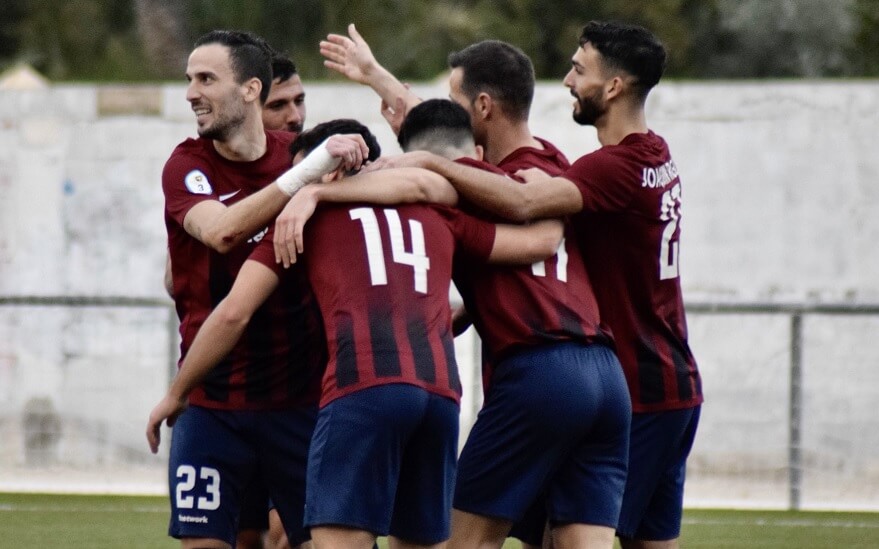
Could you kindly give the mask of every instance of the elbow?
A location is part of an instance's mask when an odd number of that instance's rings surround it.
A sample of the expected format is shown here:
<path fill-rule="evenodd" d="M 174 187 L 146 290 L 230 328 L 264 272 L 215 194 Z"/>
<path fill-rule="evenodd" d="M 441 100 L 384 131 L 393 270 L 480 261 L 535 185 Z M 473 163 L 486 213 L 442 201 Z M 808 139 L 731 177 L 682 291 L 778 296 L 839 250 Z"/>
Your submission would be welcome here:
<path fill-rule="evenodd" d="M 211 230 L 206 232 L 203 236 L 202 242 L 207 246 L 219 253 L 225 254 L 235 247 L 237 243 L 236 235 L 217 230 Z"/>
<path fill-rule="evenodd" d="M 215 310 L 218 322 L 229 329 L 240 330 L 244 328 L 249 322 L 252 314 L 249 307 L 240 305 L 227 297 Z"/>

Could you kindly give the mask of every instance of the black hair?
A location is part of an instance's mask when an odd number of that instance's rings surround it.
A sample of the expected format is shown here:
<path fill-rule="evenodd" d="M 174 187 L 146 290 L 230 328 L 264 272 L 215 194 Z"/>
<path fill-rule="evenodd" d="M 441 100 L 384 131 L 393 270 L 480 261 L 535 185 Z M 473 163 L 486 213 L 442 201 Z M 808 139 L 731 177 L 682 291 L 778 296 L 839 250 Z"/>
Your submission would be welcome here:
<path fill-rule="evenodd" d="M 211 44 L 219 44 L 228 47 L 231 67 L 237 83 L 241 84 L 253 77 L 260 80 L 262 87 L 260 94 L 260 102 L 264 104 L 269 94 L 272 81 L 272 54 L 273 50 L 264 39 L 254 34 L 245 31 L 229 30 L 213 30 L 200 37 L 195 43 L 195 48 Z"/>
<path fill-rule="evenodd" d="M 277 80 L 280 82 L 284 82 L 288 80 L 298 73 L 297 67 L 293 61 L 283 53 L 275 52 L 272 58 L 272 74 L 273 80 Z"/>
<path fill-rule="evenodd" d="M 636 79 L 635 86 L 640 98 L 644 99 L 652 88 L 659 82 L 665 69 L 667 54 L 665 48 L 656 36 L 646 29 L 640 26 L 614 22 L 591 21 L 584 26 L 579 41 L 581 47 L 588 43 L 600 53 L 603 61 L 608 67 L 623 70 Z"/>
<path fill-rule="evenodd" d="M 509 116 L 518 120 L 527 120 L 533 98 L 535 79 L 533 66 L 529 57 L 520 49 L 508 43 L 496 40 L 486 40 L 471 45 L 448 56 L 448 64 L 452 69 L 461 67 L 463 73 L 462 90 L 472 102 L 479 93 L 485 92 L 501 103 L 502 110 Z"/>
<path fill-rule="evenodd" d="M 473 143 L 473 134 L 470 116 L 466 110 L 460 105 L 447 99 L 431 99 L 419 103 L 408 112 L 400 127 L 398 135 L 398 143 L 405 152 L 415 148 L 432 150 L 437 146 L 448 146 L 461 147 Z"/>
<path fill-rule="evenodd" d="M 381 148 L 376 138 L 366 126 L 353 119 L 335 119 L 317 125 L 310 129 L 299 134 L 290 145 L 289 150 L 292 158 L 301 152 L 307 155 L 330 136 L 340 134 L 361 134 L 369 150 L 367 161 L 375 161 L 381 155 Z"/>

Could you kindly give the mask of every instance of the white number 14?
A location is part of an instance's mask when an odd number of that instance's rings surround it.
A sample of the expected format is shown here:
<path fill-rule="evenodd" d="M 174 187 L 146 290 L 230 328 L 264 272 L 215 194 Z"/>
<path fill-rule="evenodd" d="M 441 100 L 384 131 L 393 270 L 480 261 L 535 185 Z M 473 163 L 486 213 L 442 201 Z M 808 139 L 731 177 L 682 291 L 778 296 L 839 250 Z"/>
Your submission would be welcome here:
<path fill-rule="evenodd" d="M 408 220 L 408 226 L 411 238 L 412 252 L 406 251 L 402 225 L 398 212 L 393 209 L 384 209 L 383 213 L 388 227 L 391 243 L 392 258 L 395 263 L 412 266 L 413 270 L 414 286 L 416 291 L 423 294 L 427 293 L 427 272 L 430 267 L 430 261 L 427 257 L 422 224 L 416 220 Z M 372 286 L 387 285 L 387 275 L 380 230 L 377 217 L 374 210 L 368 207 L 349 210 L 350 219 L 360 221 L 362 227 L 366 248 Z"/>

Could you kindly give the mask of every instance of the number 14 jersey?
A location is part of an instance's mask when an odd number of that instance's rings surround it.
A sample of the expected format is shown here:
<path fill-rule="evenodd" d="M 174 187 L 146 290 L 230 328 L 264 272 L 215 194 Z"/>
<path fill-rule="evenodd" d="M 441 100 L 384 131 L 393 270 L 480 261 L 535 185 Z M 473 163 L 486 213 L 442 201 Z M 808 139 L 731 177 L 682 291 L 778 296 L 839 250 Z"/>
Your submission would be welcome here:
<path fill-rule="evenodd" d="M 449 208 L 416 204 L 392 207 L 346 204 L 321 206 L 309 222 L 305 235 L 305 260 L 310 281 L 324 320 L 329 359 L 322 386 L 321 407 L 337 398 L 369 387 L 391 383 L 407 383 L 458 401 L 462 392 L 454 354 L 449 297 L 453 256 L 457 250 L 469 254 L 477 261 L 488 259 L 494 243 L 495 226 Z"/>

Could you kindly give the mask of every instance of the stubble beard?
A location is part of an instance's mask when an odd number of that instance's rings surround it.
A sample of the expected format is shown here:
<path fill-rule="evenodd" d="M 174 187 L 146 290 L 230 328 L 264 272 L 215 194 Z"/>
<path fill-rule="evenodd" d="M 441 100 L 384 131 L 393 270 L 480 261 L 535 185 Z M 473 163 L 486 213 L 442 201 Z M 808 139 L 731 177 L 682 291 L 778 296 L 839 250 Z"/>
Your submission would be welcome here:
<path fill-rule="evenodd" d="M 578 109 L 574 109 L 572 114 L 574 121 L 581 125 L 589 125 L 594 126 L 598 119 L 606 113 L 606 109 L 601 103 L 599 94 L 592 94 L 594 95 L 583 97 L 574 95 L 577 101 Z"/>
<path fill-rule="evenodd" d="M 212 125 L 197 129 L 199 136 L 203 138 L 221 142 L 227 141 L 243 124 L 246 117 L 242 106 L 233 110 L 231 107 L 227 107 L 228 110 L 218 117 Z"/>

